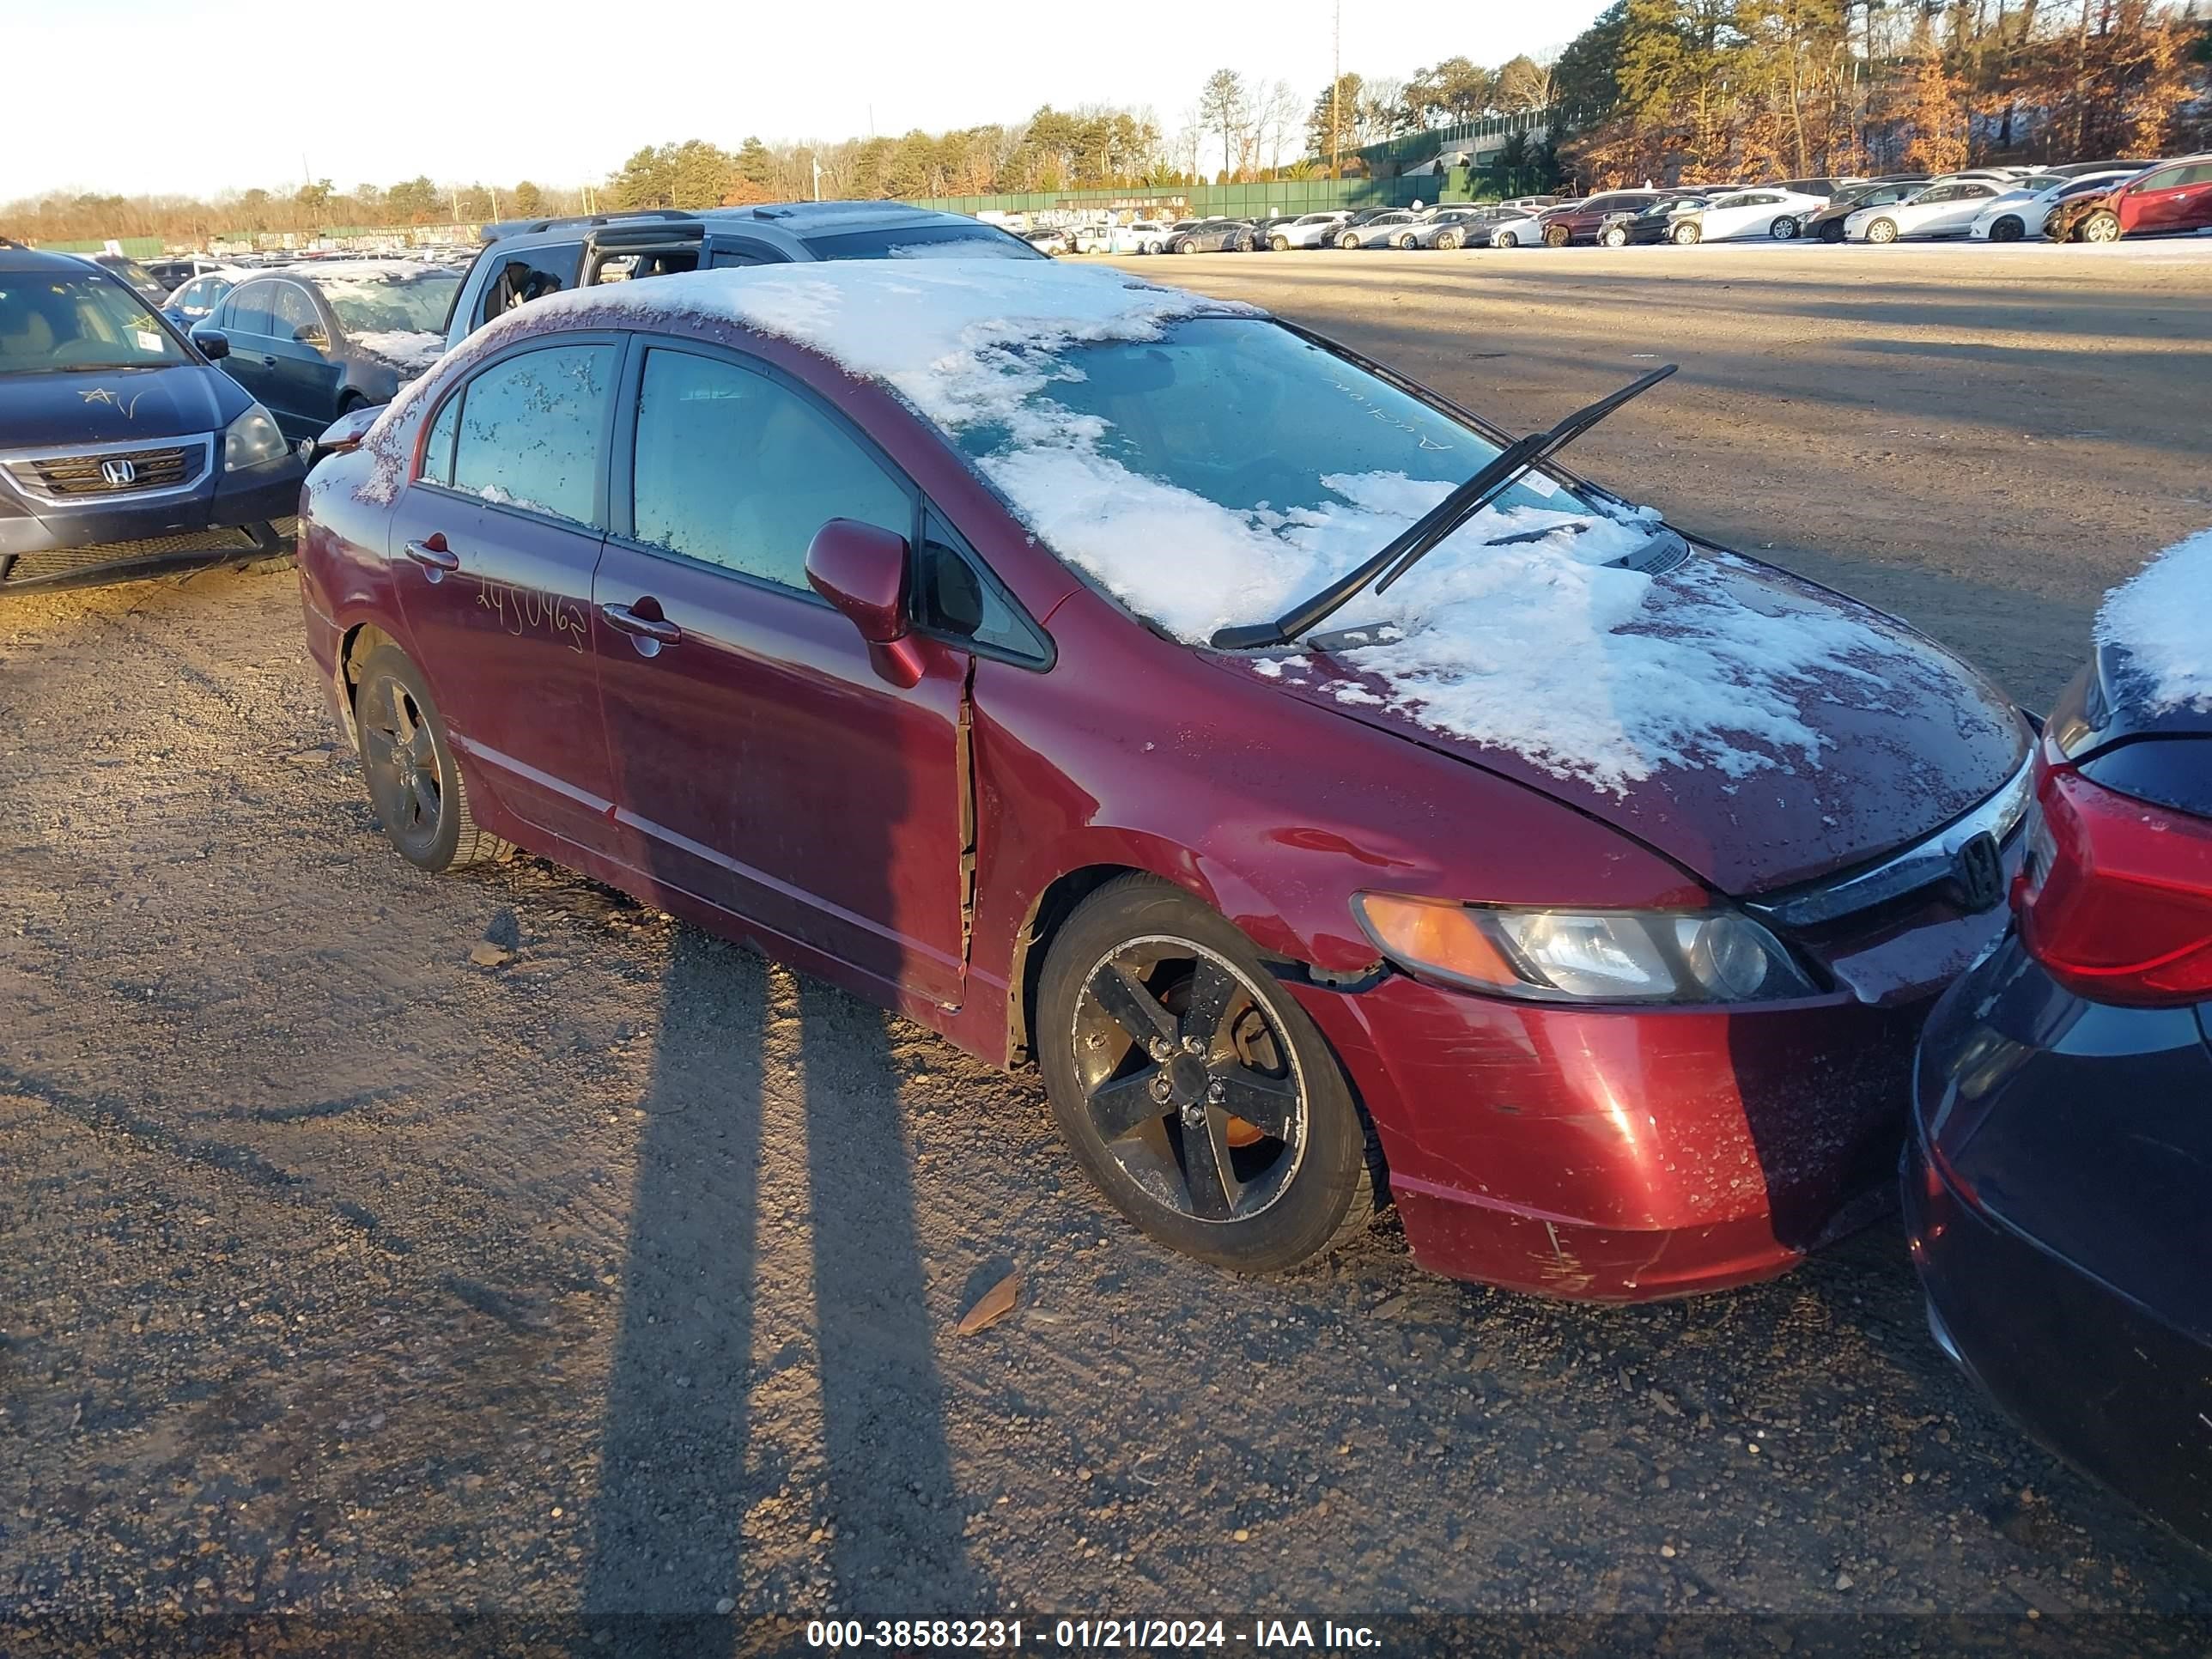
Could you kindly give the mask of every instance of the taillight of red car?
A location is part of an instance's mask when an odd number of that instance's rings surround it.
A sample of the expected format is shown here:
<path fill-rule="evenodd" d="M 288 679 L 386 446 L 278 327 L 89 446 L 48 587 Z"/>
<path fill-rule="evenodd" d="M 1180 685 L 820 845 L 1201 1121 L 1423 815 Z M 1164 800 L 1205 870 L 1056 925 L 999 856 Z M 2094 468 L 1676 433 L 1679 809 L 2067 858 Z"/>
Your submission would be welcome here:
<path fill-rule="evenodd" d="M 2104 1003 L 2171 1006 L 2212 998 L 2212 822 L 2105 788 L 2047 750 L 2040 759 L 2027 859 L 2011 895 L 2023 945 L 2053 978 L 2079 995 Z"/>

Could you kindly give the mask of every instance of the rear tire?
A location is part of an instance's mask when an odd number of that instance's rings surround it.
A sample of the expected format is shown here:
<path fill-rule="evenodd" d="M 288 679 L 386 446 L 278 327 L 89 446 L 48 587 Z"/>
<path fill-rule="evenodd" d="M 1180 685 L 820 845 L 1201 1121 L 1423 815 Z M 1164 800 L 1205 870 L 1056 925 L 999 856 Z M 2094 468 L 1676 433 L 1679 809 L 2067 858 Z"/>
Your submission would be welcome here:
<path fill-rule="evenodd" d="M 1039 981 L 1036 1043 L 1057 1125 L 1087 1176 L 1115 1209 L 1151 1237 L 1193 1257 L 1242 1274 L 1284 1272 L 1332 1250 L 1365 1227 L 1376 1205 L 1377 1162 L 1345 1076 L 1313 1022 L 1276 981 L 1242 931 L 1178 888 L 1151 875 L 1128 874 L 1107 884 L 1082 902 L 1054 939 Z"/>
<path fill-rule="evenodd" d="M 1772 240 L 1794 240 L 1799 234 L 1799 225 L 1796 219 L 1789 216 L 1779 216 L 1770 225 L 1770 235 Z"/>
<path fill-rule="evenodd" d="M 443 720 L 418 669 L 398 646 L 378 646 L 364 664 L 353 696 L 364 777 L 381 828 L 400 855 L 430 873 L 512 857 L 513 845 L 476 827 L 460 769 L 448 743 Z"/>

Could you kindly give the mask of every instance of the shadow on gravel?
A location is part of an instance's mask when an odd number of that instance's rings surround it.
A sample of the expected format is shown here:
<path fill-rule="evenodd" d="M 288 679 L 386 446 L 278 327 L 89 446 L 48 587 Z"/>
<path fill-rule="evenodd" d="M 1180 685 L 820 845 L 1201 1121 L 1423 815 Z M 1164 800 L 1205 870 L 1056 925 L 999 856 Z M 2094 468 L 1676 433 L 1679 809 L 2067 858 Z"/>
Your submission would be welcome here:
<path fill-rule="evenodd" d="M 818 1372 L 827 1537 L 812 1548 L 830 1582 L 811 1586 L 836 1610 L 963 1615 L 981 1611 L 945 1429 L 888 1014 L 813 979 L 795 977 L 814 1332 L 763 1325 L 763 1306 L 790 1307 L 761 1285 L 763 1208 L 762 1165 L 792 1143 L 771 1114 L 793 1109 L 792 1039 L 775 1026 L 793 1015 L 793 999 L 760 956 L 684 926 L 673 932 L 634 1182 L 618 1327 L 609 1382 L 577 1654 L 726 1654 L 744 1649 L 790 1601 L 791 1540 L 775 1540 L 774 1564 L 748 1559 L 746 1515 L 784 1482 L 787 1445 L 756 1452 L 752 1382 L 811 1349 Z M 768 1190 L 798 1191 L 794 1170 Z M 777 1355 L 757 1374 L 754 1350 Z"/>

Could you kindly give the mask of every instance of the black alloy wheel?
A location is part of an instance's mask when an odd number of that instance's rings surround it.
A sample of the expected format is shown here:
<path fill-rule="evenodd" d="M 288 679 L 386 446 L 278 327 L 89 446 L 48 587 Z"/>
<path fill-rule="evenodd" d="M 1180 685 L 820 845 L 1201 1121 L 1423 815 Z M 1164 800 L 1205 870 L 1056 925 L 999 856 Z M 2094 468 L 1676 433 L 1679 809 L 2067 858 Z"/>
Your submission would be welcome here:
<path fill-rule="evenodd" d="M 476 828 L 458 763 L 448 744 L 434 702 L 415 665 L 393 645 L 374 649 L 363 666 L 354 696 L 354 708 L 365 783 L 380 826 L 402 857 L 433 873 L 467 864 L 503 859 L 512 854 L 511 845 Z"/>
<path fill-rule="evenodd" d="M 1239 930 L 1178 889 L 1151 877 L 1128 876 L 1109 884 L 1086 900 L 1055 937 L 1039 988 L 1037 1047 L 1062 1133 L 1109 1201 L 1145 1231 L 1176 1249 L 1238 1272 L 1279 1272 L 1331 1248 L 1371 1214 L 1374 1188 L 1363 1122 L 1336 1062 L 1304 1011 L 1279 986 Z"/>

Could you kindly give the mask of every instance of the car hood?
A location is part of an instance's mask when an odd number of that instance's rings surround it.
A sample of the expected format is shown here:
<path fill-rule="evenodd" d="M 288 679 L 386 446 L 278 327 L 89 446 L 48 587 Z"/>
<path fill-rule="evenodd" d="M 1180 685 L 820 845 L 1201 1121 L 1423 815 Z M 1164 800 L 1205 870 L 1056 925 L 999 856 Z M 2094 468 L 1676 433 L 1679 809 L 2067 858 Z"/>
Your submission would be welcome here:
<path fill-rule="evenodd" d="M 2033 737 L 2015 707 L 1968 665 L 1895 619 L 1807 580 L 1755 562 L 1692 552 L 1737 599 L 1766 615 L 1824 611 L 1859 623 L 1869 640 L 1866 659 L 1887 690 L 1875 699 L 1814 687 L 1797 698 L 1801 720 L 1824 740 L 1814 766 L 1783 766 L 1733 777 L 1711 766 L 1665 766 L 1617 791 L 1544 768 L 1510 749 L 1437 730 L 1374 695 L 1384 683 L 1340 658 L 1316 650 L 1302 658 L 1304 674 L 1267 676 L 1278 690 L 1522 783 L 1625 831 L 1729 895 L 1742 896 L 1790 886 L 1876 858 L 1922 839 L 1995 793 L 2022 765 Z"/>
<path fill-rule="evenodd" d="M 206 434 L 222 428 L 249 400 L 227 376 L 201 363 L 165 367 L 0 374 L 0 448 L 11 449 L 161 440 Z"/>

